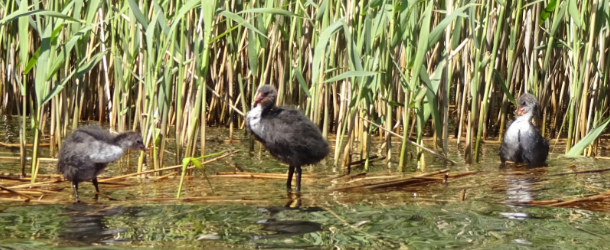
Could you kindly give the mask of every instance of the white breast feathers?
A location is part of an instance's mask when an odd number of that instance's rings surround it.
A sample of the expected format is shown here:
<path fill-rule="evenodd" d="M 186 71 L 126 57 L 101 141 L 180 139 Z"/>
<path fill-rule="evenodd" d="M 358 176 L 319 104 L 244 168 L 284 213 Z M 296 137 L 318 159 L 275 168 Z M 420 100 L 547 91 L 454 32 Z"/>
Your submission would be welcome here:
<path fill-rule="evenodd" d="M 251 131 L 254 133 L 261 136 L 264 131 L 264 126 L 260 123 L 261 119 L 262 111 L 263 111 L 262 106 L 259 105 L 253 109 L 248 112 L 246 118 L 249 125 Z"/>
<path fill-rule="evenodd" d="M 88 155 L 90 160 L 94 162 L 101 163 L 112 162 L 118 160 L 122 155 L 124 151 L 121 147 L 103 142 L 97 141 L 92 143 L 91 148 L 96 149 Z"/>

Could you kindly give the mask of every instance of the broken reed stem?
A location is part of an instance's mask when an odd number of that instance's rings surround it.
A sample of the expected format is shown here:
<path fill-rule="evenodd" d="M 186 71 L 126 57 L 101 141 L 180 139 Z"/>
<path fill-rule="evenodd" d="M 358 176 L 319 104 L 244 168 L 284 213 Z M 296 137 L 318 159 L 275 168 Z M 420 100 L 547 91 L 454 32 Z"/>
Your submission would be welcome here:
<path fill-rule="evenodd" d="M 116 201 L 117 199 L 111 197 L 103 193 L 99 192 L 94 192 L 94 193 L 104 197 L 112 201 Z"/>
<path fill-rule="evenodd" d="M 135 201 L 145 201 L 166 202 L 170 202 L 174 201 L 185 202 L 203 201 L 210 202 L 241 202 L 254 203 L 258 202 L 262 203 L 266 203 L 269 201 L 265 200 L 261 200 L 241 199 L 226 199 L 226 197 L 212 196 L 214 197 L 205 196 L 207 197 L 201 197 L 179 198 L 152 198 L 138 199 Z"/>
<path fill-rule="evenodd" d="M 606 168 L 608 169 L 591 170 L 585 171 L 574 172 L 566 173 L 562 173 L 558 174 L 548 175 L 549 177 L 554 176 L 560 176 L 576 174 L 591 173 L 598 173 L 603 172 L 610 171 L 610 168 Z"/>
<path fill-rule="evenodd" d="M 9 188 L 14 190 L 16 189 L 25 188 L 29 188 L 42 186 L 51 184 L 63 182 L 63 180 L 55 180 L 53 181 L 41 182 L 35 183 L 31 183 L 19 185 L 9 187 Z"/>
<path fill-rule="evenodd" d="M 153 180 L 156 181 L 163 180 L 169 178 L 171 176 L 178 174 L 178 172 L 172 172 L 172 173 L 161 176 Z"/>
<path fill-rule="evenodd" d="M 444 178 L 439 178 L 431 179 L 427 178 L 434 175 L 442 174 L 451 171 L 448 169 L 441 170 L 425 174 L 393 180 L 383 182 L 373 183 L 364 184 L 356 186 L 344 187 L 331 190 L 334 191 L 343 191 L 351 189 L 362 188 L 370 189 L 377 188 L 385 187 L 395 185 L 405 184 L 406 182 L 415 181 L 419 183 L 421 182 L 430 181 L 444 180 Z"/>
<path fill-rule="evenodd" d="M 35 200 L 36 198 L 32 196 L 19 192 L 13 190 L 2 186 L 0 186 L 0 189 L 7 191 L 10 193 L 21 196 L 27 199 L 26 200 L 26 201 L 31 200 Z"/>
<path fill-rule="evenodd" d="M 143 171 L 138 173 L 134 173 L 120 176 L 110 178 L 98 181 L 100 183 L 115 180 L 133 176 L 151 173 L 169 170 L 178 169 L 184 167 L 181 165 L 176 165 L 174 166 L 168 167 L 155 170 Z M 210 163 L 226 157 L 230 155 L 234 154 L 240 151 L 241 150 L 237 150 L 226 154 L 204 162 L 203 161 L 202 165 Z M 192 166 L 186 169 L 191 169 L 195 167 L 196 166 Z"/>
<path fill-rule="evenodd" d="M 219 172 L 214 175 L 209 175 L 209 177 L 214 177 L 241 178 L 267 178 L 276 179 L 283 178 L 285 179 L 287 175 L 286 173 L 261 173 L 239 172 Z M 310 178 L 315 177 L 315 175 L 302 175 L 302 178 Z"/>
<path fill-rule="evenodd" d="M 16 144 L 6 143 L 0 142 L 0 146 L 9 147 L 14 147 L 19 148 L 20 146 L 20 144 Z M 38 143 L 39 147 L 46 147 L 50 146 L 50 143 Z M 35 144 L 26 144 L 26 147 L 31 147 Z"/>
<path fill-rule="evenodd" d="M 5 202 L 27 202 L 36 203 L 55 204 L 59 204 L 61 203 L 57 200 L 47 200 L 27 199 L 6 198 L 5 198 L 0 198 L 0 202 L 4 201 Z"/>
<path fill-rule="evenodd" d="M 610 193 L 604 193 L 602 194 L 596 195 L 584 198 L 569 200 L 565 201 L 559 200 L 535 201 L 525 203 L 523 204 L 538 205 L 556 207 L 561 207 L 572 204 L 577 203 L 579 203 L 591 201 L 596 201 L 606 199 L 610 197 Z"/>

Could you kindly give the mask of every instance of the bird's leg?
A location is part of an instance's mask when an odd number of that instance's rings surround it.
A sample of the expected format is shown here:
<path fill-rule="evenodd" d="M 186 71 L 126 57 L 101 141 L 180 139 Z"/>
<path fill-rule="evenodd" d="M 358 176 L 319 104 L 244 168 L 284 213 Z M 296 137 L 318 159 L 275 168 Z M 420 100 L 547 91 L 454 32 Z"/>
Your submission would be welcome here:
<path fill-rule="evenodd" d="M 291 190 L 291 184 L 295 168 L 295 166 L 291 165 L 289 167 L 288 175 L 288 179 L 286 184 L 287 188 L 287 190 Z"/>
<path fill-rule="evenodd" d="M 97 178 L 96 177 L 92 179 L 92 182 L 96 190 L 95 198 L 96 200 L 98 199 L 98 195 L 100 192 L 99 190 Z"/>
<path fill-rule="evenodd" d="M 78 192 L 78 183 L 75 179 L 72 183 L 72 184 L 74 195 L 75 202 L 81 202 L 79 201 Z"/>
<path fill-rule="evenodd" d="M 301 179 L 302 171 L 301 166 L 297 166 L 296 169 L 296 190 L 298 193 L 301 189 Z"/>

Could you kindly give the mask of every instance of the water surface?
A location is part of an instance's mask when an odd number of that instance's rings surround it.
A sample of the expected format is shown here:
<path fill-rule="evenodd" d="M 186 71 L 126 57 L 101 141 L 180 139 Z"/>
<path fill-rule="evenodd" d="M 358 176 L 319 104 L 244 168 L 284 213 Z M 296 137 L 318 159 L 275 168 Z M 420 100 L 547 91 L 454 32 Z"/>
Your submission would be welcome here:
<path fill-rule="evenodd" d="M 349 177 L 335 178 L 343 171 L 332 167 L 332 157 L 317 165 L 304 167 L 304 175 L 314 175 L 304 179 L 302 195 L 285 192 L 285 178 L 231 178 L 212 176 L 217 172 L 236 172 L 236 166 L 250 173 L 284 173 L 288 167 L 279 163 L 258 146 L 252 154 L 247 150 L 248 142 L 241 130 L 236 135 L 237 143 L 225 144 L 224 140 L 228 139 L 228 130 L 211 128 L 209 133 L 207 153 L 229 150 L 242 150 L 235 154 L 206 165 L 207 181 L 200 170 L 195 170 L 192 177 L 187 178 L 180 197 L 194 200 L 175 201 L 180 175 L 160 180 L 149 178 L 131 178 L 99 186 L 104 194 L 119 200 L 95 199 L 91 183 L 80 184 L 81 204 L 73 204 L 69 182 L 46 185 L 43 200 L 58 201 L 50 204 L 14 202 L 0 202 L 0 248 L 24 249 L 79 248 L 104 249 L 126 248 L 191 249 L 254 248 L 339 249 L 424 249 L 447 248 L 480 249 L 527 249 L 556 248 L 565 249 L 608 248 L 610 229 L 609 203 L 607 198 L 575 203 L 564 207 L 530 206 L 522 203 L 556 200 L 573 200 L 606 193 L 610 186 L 608 172 L 573 173 L 608 168 L 610 161 L 583 158 L 569 159 L 552 154 L 547 167 L 500 166 L 496 144 L 485 145 L 481 164 L 465 165 L 456 147 L 450 148 L 450 158 L 458 162 L 457 166 L 448 166 L 428 155 L 426 169 L 419 169 L 411 162 L 403 175 L 410 176 L 429 173 L 449 168 L 451 174 L 479 171 L 474 174 L 448 180 L 372 189 L 340 189 L 359 182 Z M 134 172 L 138 154 L 134 153 L 111 166 L 103 175 L 110 177 Z M 5 158 L 20 155 L 14 148 L 0 147 L 0 171 L 4 173 L 20 173 L 18 162 Z M 377 161 L 370 167 L 367 177 L 399 175 L 395 162 L 390 169 L 384 161 Z M 42 162 L 40 174 L 56 174 L 55 162 Z M 0 137 L 6 144 L 17 141 L 14 131 L 0 131 Z M 0 179 L 0 186 L 13 186 L 16 180 Z M 166 166 L 173 165 L 175 160 L 171 154 L 166 154 Z M 351 177 L 361 172 L 362 168 L 353 168 Z M 48 149 L 43 149 L 44 157 L 52 157 Z M 14 197 L 2 193 L 0 197 Z M 175 152 L 171 146 L 167 152 Z"/>

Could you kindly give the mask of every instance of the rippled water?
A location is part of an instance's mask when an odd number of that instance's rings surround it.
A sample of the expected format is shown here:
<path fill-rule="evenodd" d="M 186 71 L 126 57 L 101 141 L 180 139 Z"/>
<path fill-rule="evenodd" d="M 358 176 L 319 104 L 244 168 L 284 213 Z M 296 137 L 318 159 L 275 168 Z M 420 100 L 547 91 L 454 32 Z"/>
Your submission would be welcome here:
<path fill-rule="evenodd" d="M 236 171 L 236 166 L 248 172 L 261 173 L 284 173 L 288 167 L 280 164 L 257 146 L 253 154 L 248 153 L 248 140 L 227 144 L 228 130 L 211 128 L 209 133 L 207 154 L 237 148 L 238 153 L 206 165 L 209 184 L 199 170 L 194 171 L 194 176 L 186 179 L 181 197 L 194 199 L 181 201 L 159 199 L 176 197 L 179 175 L 160 180 L 132 178 L 100 186 L 102 192 L 118 200 L 113 201 L 100 197 L 96 202 L 91 183 L 81 183 L 80 190 L 82 204 L 73 204 L 69 182 L 46 185 L 43 200 L 56 200 L 51 204 L 0 202 L 0 248 L 37 249 L 72 247 L 91 248 L 197 248 L 218 249 L 227 248 L 354 249 L 358 248 L 381 249 L 461 248 L 466 249 L 539 249 L 543 248 L 576 249 L 588 248 L 609 249 L 610 202 L 603 198 L 610 186 L 608 172 L 583 172 L 609 168 L 609 160 L 559 158 L 557 154 L 552 154 L 547 167 L 500 166 L 497 151 L 498 145 L 489 144 L 484 147 L 482 163 L 466 166 L 458 153 L 462 149 L 450 148 L 451 158 L 459 162 L 457 166 L 447 166 L 427 155 L 427 167 L 418 171 L 412 162 L 404 173 L 407 177 L 449 168 L 451 174 L 479 171 L 474 174 L 442 181 L 433 181 L 411 185 L 372 189 L 339 189 L 358 182 L 357 178 L 335 178 L 341 171 L 332 168 L 332 157 L 320 164 L 303 168 L 305 175 L 314 175 L 303 179 L 303 191 L 300 196 L 285 191 L 285 178 L 234 178 L 214 176 L 216 172 Z M 7 158 L 18 156 L 19 150 L 0 146 L 0 173 L 19 173 L 18 162 Z M 129 165 L 124 158 L 121 163 L 112 164 L 104 176 L 115 176 L 134 172 L 137 154 L 132 152 Z M 383 160 L 371 165 L 367 177 L 397 175 L 396 163 L 389 168 Z M 544 206 L 542 201 L 581 199 L 597 194 L 600 198 L 559 207 Z M 16 140 L 13 128 L 1 123 L 5 130 L 0 132 L 1 141 L 7 143 Z M 56 174 L 55 162 L 42 162 L 41 174 Z M 0 186 L 13 186 L 16 180 L 0 179 Z M 172 165 L 175 159 L 167 153 L 166 165 Z M 536 206 L 518 205 L 525 202 L 535 202 Z M 363 170 L 357 168 L 352 170 L 352 177 Z M 240 130 L 236 138 L 245 139 Z M 13 197 L 0 193 L 0 198 Z M 50 156 L 47 148 L 43 153 Z"/>

